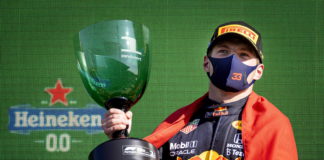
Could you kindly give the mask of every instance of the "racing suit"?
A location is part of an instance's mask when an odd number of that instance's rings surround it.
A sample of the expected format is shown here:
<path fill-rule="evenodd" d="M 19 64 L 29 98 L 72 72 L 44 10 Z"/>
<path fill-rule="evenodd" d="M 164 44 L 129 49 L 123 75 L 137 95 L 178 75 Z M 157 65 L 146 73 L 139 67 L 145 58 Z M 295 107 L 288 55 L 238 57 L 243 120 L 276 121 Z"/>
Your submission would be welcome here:
<path fill-rule="evenodd" d="M 191 159 L 207 159 L 207 156 L 212 158 L 213 160 L 218 157 L 222 157 L 228 159 L 235 160 L 239 159 L 243 160 L 244 155 L 241 134 L 241 112 L 247 99 L 246 97 L 236 102 L 225 104 L 220 104 L 209 99 L 205 99 L 204 105 L 193 116 L 188 124 L 166 143 L 161 147 L 160 152 L 162 152 L 162 160 L 182 159 L 184 160 Z"/>
<path fill-rule="evenodd" d="M 233 137 L 233 134 L 223 140 L 214 137 L 212 141 L 203 143 L 198 145 L 199 141 L 195 139 L 185 138 L 186 141 L 181 145 L 181 143 L 172 140 L 177 140 L 181 131 L 187 132 L 193 129 L 188 129 L 191 124 L 195 124 L 195 116 L 200 115 L 199 113 L 208 98 L 208 94 L 205 95 L 189 105 L 179 109 L 162 122 L 152 134 L 144 138 L 146 140 L 158 148 L 162 146 L 167 148 L 161 153 L 164 155 L 168 154 L 172 157 L 177 157 L 177 160 L 185 159 L 192 155 L 191 160 L 199 159 L 202 160 L 207 160 L 235 158 L 233 155 L 227 156 L 227 149 L 231 149 L 231 153 L 237 153 L 237 159 L 244 158 L 246 160 L 288 160 L 298 160 L 297 150 L 291 125 L 288 118 L 283 114 L 274 106 L 264 98 L 252 92 L 248 98 L 241 114 L 241 126 L 240 123 L 232 124 L 237 128 L 241 127 L 241 134 L 242 138 L 238 137 Z M 214 143 L 215 139 L 223 141 L 223 145 L 217 148 L 209 143 Z M 204 146 L 205 143 L 209 148 L 190 150 L 198 147 Z M 187 157 L 182 153 L 194 153 Z M 184 152 L 181 152 L 181 147 L 188 149 Z M 195 134 L 198 135 L 206 135 L 207 131 L 202 134 Z M 243 146 L 239 147 L 240 139 Z M 237 122 L 240 122 L 240 116 L 238 116 Z M 238 132 L 234 134 L 239 136 L 240 132 Z M 223 126 L 218 123 L 218 127 Z M 165 150 L 169 147 L 169 151 Z M 242 149 L 244 153 L 241 155 Z"/>

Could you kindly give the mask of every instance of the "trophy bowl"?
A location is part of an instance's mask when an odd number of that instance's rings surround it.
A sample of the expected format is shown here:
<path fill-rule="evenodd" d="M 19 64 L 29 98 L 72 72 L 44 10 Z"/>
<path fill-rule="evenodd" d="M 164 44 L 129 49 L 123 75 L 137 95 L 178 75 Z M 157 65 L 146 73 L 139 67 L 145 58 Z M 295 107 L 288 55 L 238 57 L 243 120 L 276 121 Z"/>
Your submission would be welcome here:
<path fill-rule="evenodd" d="M 149 29 L 144 25 L 135 23 L 129 20 L 112 20 L 108 21 L 103 21 L 89 26 L 81 30 L 74 40 L 75 52 L 77 63 L 77 67 L 81 76 L 82 81 L 88 93 L 99 105 L 108 109 L 113 108 L 117 108 L 126 112 L 141 98 L 145 90 L 148 81 L 149 73 Z M 132 138 L 128 138 L 127 128 L 124 130 L 113 133 L 113 139 L 105 142 L 95 148 L 89 155 L 89 159 L 94 160 L 119 160 L 124 159 L 131 160 L 150 159 L 154 160 L 158 159 L 158 153 L 156 148 L 151 144 L 141 139 Z"/>

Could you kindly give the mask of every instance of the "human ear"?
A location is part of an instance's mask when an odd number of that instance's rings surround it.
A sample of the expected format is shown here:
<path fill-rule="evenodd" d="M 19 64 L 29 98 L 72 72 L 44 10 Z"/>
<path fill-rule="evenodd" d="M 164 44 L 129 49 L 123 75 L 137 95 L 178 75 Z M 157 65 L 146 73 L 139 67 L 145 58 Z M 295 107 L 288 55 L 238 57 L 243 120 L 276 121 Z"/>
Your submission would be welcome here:
<path fill-rule="evenodd" d="M 207 56 L 204 56 L 204 58 L 203 67 L 205 72 L 210 72 L 211 68 L 210 66 L 210 62 Z"/>
<path fill-rule="evenodd" d="M 257 68 L 256 69 L 255 73 L 253 77 L 254 80 L 258 80 L 261 79 L 261 78 L 263 74 L 264 69 L 264 65 L 263 64 L 259 64 Z"/>

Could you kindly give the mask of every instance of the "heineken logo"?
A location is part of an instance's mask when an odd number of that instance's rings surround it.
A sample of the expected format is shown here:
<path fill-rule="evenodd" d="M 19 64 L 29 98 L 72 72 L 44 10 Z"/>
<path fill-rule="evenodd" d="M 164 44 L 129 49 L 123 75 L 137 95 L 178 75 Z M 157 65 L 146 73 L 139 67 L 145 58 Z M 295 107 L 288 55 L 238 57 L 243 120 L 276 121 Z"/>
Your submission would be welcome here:
<path fill-rule="evenodd" d="M 101 125 L 101 121 L 102 115 L 106 110 L 96 105 L 90 105 L 85 108 L 35 108 L 29 105 L 21 105 L 19 106 L 14 106 L 9 109 L 9 131 L 24 134 L 31 132 L 29 131 L 44 130 L 82 130 L 88 133 L 94 133 L 102 131 Z"/>
<path fill-rule="evenodd" d="M 81 131 L 86 133 L 85 137 L 90 134 L 102 133 L 101 120 L 106 110 L 96 104 L 88 104 L 84 106 L 78 106 L 77 101 L 70 97 L 73 90 L 73 87 L 64 87 L 62 79 L 58 78 L 54 83 L 49 85 L 43 89 L 46 99 L 40 99 L 40 105 L 20 104 L 9 107 L 8 112 L 8 129 L 10 133 L 19 134 L 23 136 L 29 135 L 41 131 L 41 133 L 36 133 L 44 136 L 37 136 L 38 138 L 30 139 L 30 141 L 40 146 L 43 146 L 45 151 L 50 152 L 70 152 L 73 148 L 73 144 L 84 143 L 85 138 L 75 137 L 69 133 L 72 131 Z"/>

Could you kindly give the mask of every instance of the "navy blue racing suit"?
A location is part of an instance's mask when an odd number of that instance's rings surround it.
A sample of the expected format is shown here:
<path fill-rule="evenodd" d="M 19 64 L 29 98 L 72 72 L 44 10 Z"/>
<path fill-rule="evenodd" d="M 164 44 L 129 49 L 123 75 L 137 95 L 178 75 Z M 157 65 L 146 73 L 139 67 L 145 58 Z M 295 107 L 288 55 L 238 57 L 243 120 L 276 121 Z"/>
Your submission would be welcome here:
<path fill-rule="evenodd" d="M 222 157 L 223 159 L 234 160 L 244 160 L 244 150 L 242 142 L 242 133 L 241 129 L 242 127 L 241 118 L 243 107 L 244 107 L 248 97 L 238 100 L 238 101 L 226 104 L 221 104 L 209 99 L 205 100 L 204 104 L 198 112 L 194 114 L 189 123 L 179 132 L 160 148 L 160 153 L 163 160 L 180 160 L 195 159 L 208 160 L 212 157 Z"/>

